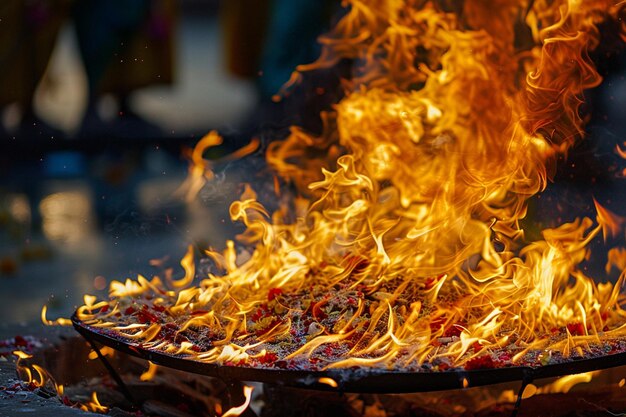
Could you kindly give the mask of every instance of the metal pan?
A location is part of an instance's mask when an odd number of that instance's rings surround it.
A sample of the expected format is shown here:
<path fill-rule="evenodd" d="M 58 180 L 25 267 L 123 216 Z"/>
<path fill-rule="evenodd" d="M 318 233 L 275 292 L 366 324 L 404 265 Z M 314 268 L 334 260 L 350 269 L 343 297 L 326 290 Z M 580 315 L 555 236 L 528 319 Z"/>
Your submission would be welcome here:
<path fill-rule="evenodd" d="M 88 341 L 100 343 L 122 352 L 148 360 L 158 365 L 198 374 L 220 378 L 224 380 L 253 381 L 298 388 L 359 393 L 407 393 L 437 391 L 518 381 L 525 383 L 542 378 L 568 375 L 626 365 L 626 352 L 575 360 L 567 362 L 536 367 L 525 366 L 470 370 L 457 369 L 435 372 L 405 372 L 363 368 L 353 369 L 335 369 L 319 371 L 271 369 L 221 365 L 201 362 L 179 356 L 175 356 L 143 348 L 138 345 L 103 334 L 83 322 L 73 315 L 71 320 L 75 329 Z M 318 380 L 323 377 L 331 378 L 338 383 L 336 388 Z"/>

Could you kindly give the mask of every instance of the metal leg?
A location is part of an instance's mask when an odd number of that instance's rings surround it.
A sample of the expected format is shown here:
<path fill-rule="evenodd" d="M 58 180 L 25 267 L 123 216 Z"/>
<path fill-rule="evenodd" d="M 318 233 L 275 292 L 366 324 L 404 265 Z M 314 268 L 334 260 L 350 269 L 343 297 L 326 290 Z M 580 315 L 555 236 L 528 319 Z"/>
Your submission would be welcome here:
<path fill-rule="evenodd" d="M 100 351 L 100 350 L 96 344 L 90 339 L 83 334 L 82 335 L 87 341 L 96 353 L 98 357 L 116 383 L 120 391 L 129 402 L 139 409 L 141 408 L 136 402 L 133 397 L 128 388 L 120 376 L 103 354 Z"/>
<path fill-rule="evenodd" d="M 523 378 L 522 380 L 522 384 L 518 393 L 517 397 L 516 402 L 512 411 L 511 416 L 512 417 L 516 417 L 519 411 L 519 409 L 521 405 L 522 397 L 525 389 L 533 380 L 532 376 L 528 373 L 526 373 Z"/>

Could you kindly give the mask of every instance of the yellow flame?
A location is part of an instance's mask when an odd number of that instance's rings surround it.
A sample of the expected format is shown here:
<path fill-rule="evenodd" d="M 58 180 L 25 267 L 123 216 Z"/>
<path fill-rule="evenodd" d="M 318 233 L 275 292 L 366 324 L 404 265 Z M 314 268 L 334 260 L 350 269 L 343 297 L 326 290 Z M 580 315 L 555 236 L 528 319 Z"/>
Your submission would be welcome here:
<path fill-rule="evenodd" d="M 12 353 L 18 358 L 16 362 L 16 366 L 19 376 L 31 387 L 40 388 L 48 385 L 54 389 L 58 398 L 65 403 L 66 399 L 64 397 L 65 393 L 65 389 L 63 385 L 57 383 L 53 377 L 45 368 L 38 364 L 34 363 L 24 363 L 22 362 L 33 358 L 34 356 L 22 351 L 17 350 Z M 81 410 L 104 414 L 108 412 L 109 408 L 101 404 L 98 399 L 95 391 L 91 396 L 91 400 L 84 404 L 71 402 L 72 407 L 80 408 Z M 104 350 L 109 348 L 102 348 Z"/>
<path fill-rule="evenodd" d="M 143 381 L 148 381 L 152 380 L 155 376 L 158 369 L 157 365 L 149 361 L 149 367 L 145 372 L 140 375 L 140 380 Z"/>
<path fill-rule="evenodd" d="M 13 351 L 13 355 L 17 356 L 20 359 L 29 359 L 33 356 L 22 351 L 16 350 L 17 351 Z"/>
<path fill-rule="evenodd" d="M 243 386 L 243 390 L 245 401 L 242 405 L 231 408 L 224 413 L 221 417 L 235 417 L 241 415 L 248 407 L 250 403 L 251 399 L 251 395 L 255 387 L 247 386 Z"/>
<path fill-rule="evenodd" d="M 107 346 L 101 346 L 99 349 L 100 353 L 104 356 L 109 356 L 113 357 L 114 356 L 116 351 L 113 349 Z M 93 360 L 99 359 L 96 351 L 92 350 L 93 351 L 90 351 L 88 355 L 88 359 Z"/>
<path fill-rule="evenodd" d="M 211 131 L 200 140 L 196 145 L 193 150 L 187 152 L 190 163 L 188 177 L 177 192 L 185 195 L 185 199 L 189 202 L 193 200 L 206 183 L 214 178 L 212 167 L 217 164 L 226 162 L 230 160 L 241 158 L 252 153 L 258 149 L 261 141 L 257 138 L 253 138 L 250 143 L 223 158 L 212 161 L 205 160 L 203 156 L 205 151 L 210 148 L 220 145 L 223 140 L 217 132 Z"/>
<path fill-rule="evenodd" d="M 55 389 L 58 387 L 51 375 L 41 366 L 37 364 L 22 364 L 23 361 L 34 358 L 33 356 L 22 351 L 17 350 L 12 353 L 17 356 L 16 367 L 18 373 L 23 380 L 34 387 L 43 387 L 47 382 L 51 382 Z"/>
<path fill-rule="evenodd" d="M 333 379 L 328 377 L 322 377 L 318 379 L 318 382 L 329 386 L 333 388 L 337 388 L 338 386 L 337 382 Z"/>
<path fill-rule="evenodd" d="M 47 307 L 48 306 L 44 305 L 41 312 L 41 317 L 42 323 L 48 326 L 52 326 L 56 325 L 63 326 L 70 326 L 73 324 L 72 323 L 70 319 L 62 318 L 57 318 L 57 319 L 53 321 L 49 320 L 46 318 L 47 311 Z"/>
<path fill-rule="evenodd" d="M 181 259 L 181 265 L 185 271 L 185 275 L 182 279 L 175 281 L 171 283 L 174 288 L 183 288 L 189 286 L 192 282 L 195 276 L 195 268 L 193 252 L 193 246 L 189 245 L 186 255 Z"/>
<path fill-rule="evenodd" d="M 540 392 L 540 388 L 539 390 L 534 384 L 528 384 L 525 388 L 522 395 L 522 399 L 526 399 L 531 397 Z"/>
<path fill-rule="evenodd" d="M 540 388 L 539 393 L 567 393 L 575 386 L 582 383 L 589 383 L 593 377 L 598 375 L 600 371 L 593 371 L 589 372 L 564 376 L 549 384 Z"/>
<path fill-rule="evenodd" d="M 90 401 L 85 404 L 81 405 L 80 408 L 84 411 L 90 411 L 92 412 L 105 414 L 108 412 L 109 408 L 105 406 L 101 405 L 97 397 L 97 393 L 94 391 L 92 393 Z"/>

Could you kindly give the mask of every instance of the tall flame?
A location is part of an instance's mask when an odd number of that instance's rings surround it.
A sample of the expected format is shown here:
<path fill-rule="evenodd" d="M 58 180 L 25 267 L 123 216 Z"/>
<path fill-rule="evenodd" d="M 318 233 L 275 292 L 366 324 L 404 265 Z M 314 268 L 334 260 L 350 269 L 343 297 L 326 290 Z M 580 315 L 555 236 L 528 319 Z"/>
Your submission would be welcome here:
<path fill-rule="evenodd" d="M 600 42 L 597 24 L 620 13 L 621 2 L 606 0 L 521 0 L 469 1 L 451 12 L 441 0 L 349 0 L 347 13 L 330 33 L 322 37 L 323 53 L 317 62 L 297 68 L 300 72 L 330 66 L 345 58 L 354 61 L 353 78 L 344 82 L 347 95 L 324 116 L 325 131 L 318 137 L 294 127 L 286 141 L 271 144 L 266 158 L 279 175 L 298 186 L 300 198 L 270 215 L 249 186 L 230 209 L 231 218 L 247 226 L 238 242 L 254 249 L 247 259 L 238 258 L 236 244 L 228 242 L 224 251 L 207 251 L 218 269 L 191 287 L 194 272 L 189 251 L 183 262 L 187 275 L 168 288 L 158 279 L 111 283 L 111 309 L 92 303 L 79 309 L 80 317 L 97 327 L 115 328 L 144 346 L 209 362 L 244 364 L 265 363 L 268 356 L 297 361 L 329 348 L 334 359 L 323 366 L 415 367 L 427 363 L 470 368 L 524 360 L 531 351 L 543 352 L 532 359 L 542 363 L 590 350 L 588 346 L 626 335 L 626 314 L 621 307 L 624 271 L 616 284 L 596 284 L 578 265 L 589 256 L 587 244 L 602 231 L 615 234 L 624 223 L 597 203 L 599 225 L 585 217 L 542 232 L 543 240 L 526 241 L 520 221 L 526 216 L 528 199 L 545 189 L 557 162 L 584 133 L 580 110 L 584 91 L 602 82 L 588 54 Z M 184 331 L 193 329 L 211 334 L 211 343 L 199 347 L 188 341 L 163 341 L 164 323 L 144 317 L 130 325 L 114 315 L 128 307 L 135 312 L 145 296 Z M 196 193 L 212 176 L 201 152 L 221 139 L 213 132 L 193 151 L 188 189 Z M 516 353 L 508 358 L 503 348 Z M 565 337 L 552 337 L 560 329 Z"/>

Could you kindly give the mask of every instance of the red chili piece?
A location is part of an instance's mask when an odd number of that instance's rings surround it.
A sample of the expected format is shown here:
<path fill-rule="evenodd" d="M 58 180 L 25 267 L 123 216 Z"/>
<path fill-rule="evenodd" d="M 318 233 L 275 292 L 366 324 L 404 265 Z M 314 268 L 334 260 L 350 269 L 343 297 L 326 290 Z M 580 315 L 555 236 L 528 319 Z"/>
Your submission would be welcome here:
<path fill-rule="evenodd" d="M 492 358 L 488 355 L 484 355 L 476 358 L 470 359 L 465 365 L 465 370 L 484 369 L 490 369 L 495 367 L 496 365 Z"/>

